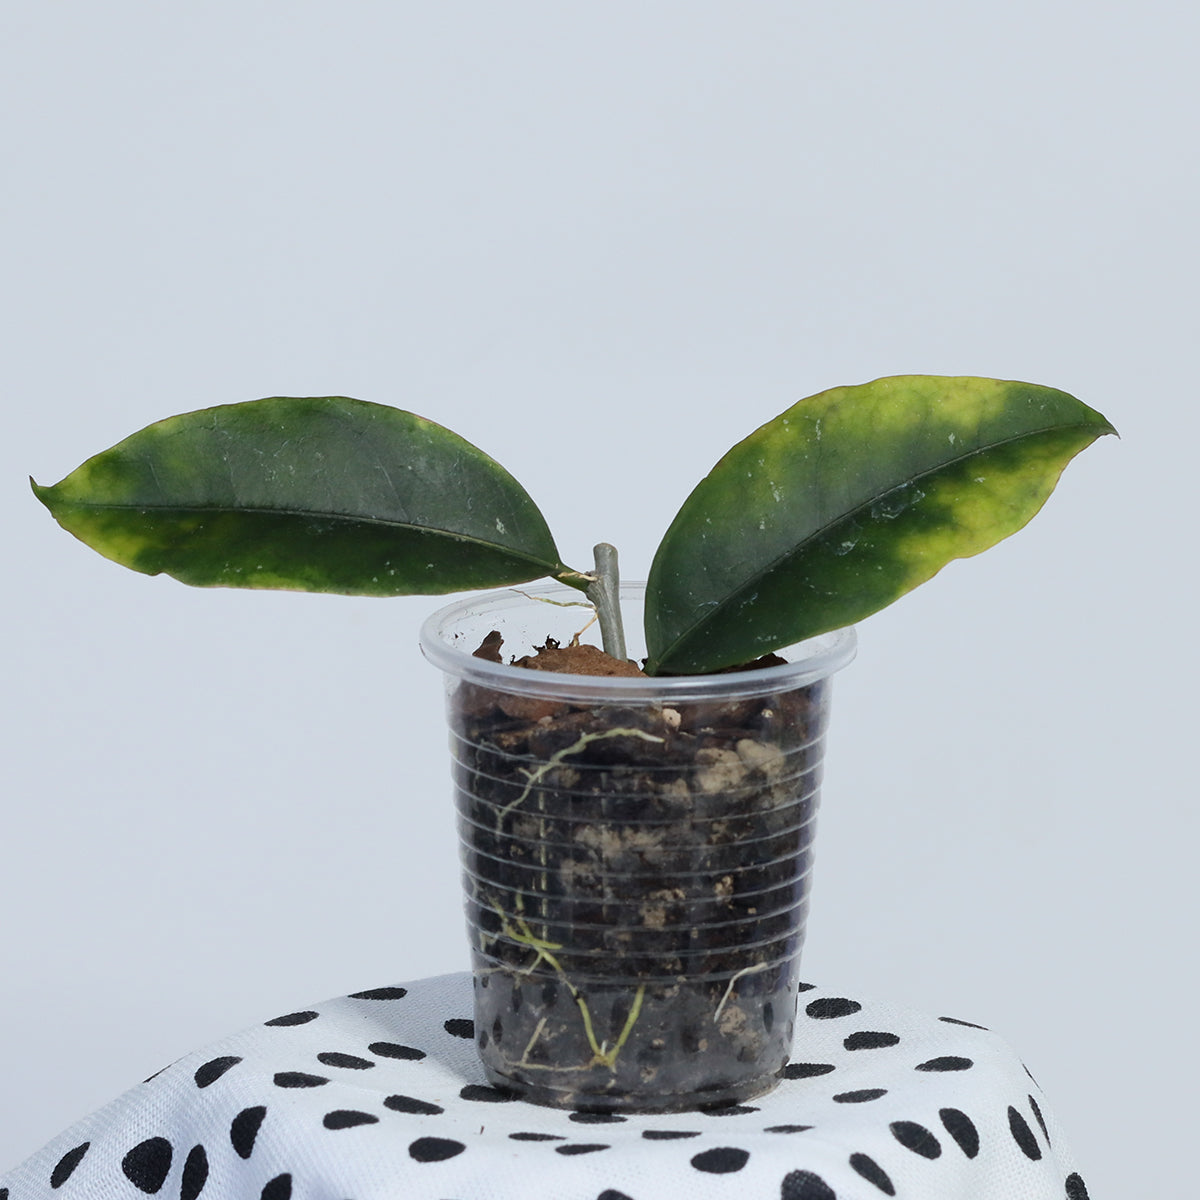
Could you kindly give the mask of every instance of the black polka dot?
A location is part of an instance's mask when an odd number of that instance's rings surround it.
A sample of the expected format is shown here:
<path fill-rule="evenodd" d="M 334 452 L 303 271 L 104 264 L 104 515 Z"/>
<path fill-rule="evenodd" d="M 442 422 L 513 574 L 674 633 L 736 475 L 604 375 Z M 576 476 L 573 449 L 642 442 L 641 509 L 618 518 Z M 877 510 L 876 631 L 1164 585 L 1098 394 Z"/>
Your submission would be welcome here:
<path fill-rule="evenodd" d="M 90 1142 L 84 1142 L 69 1151 L 61 1157 L 53 1169 L 50 1180 L 51 1187 L 56 1189 L 62 1186 L 76 1168 L 87 1152 L 90 1146 Z"/>
<path fill-rule="evenodd" d="M 610 1149 L 608 1144 L 597 1144 L 579 1143 L 577 1144 L 568 1144 L 554 1147 L 557 1153 L 567 1156 L 575 1156 L 593 1153 Z"/>
<path fill-rule="evenodd" d="M 243 1061 L 241 1057 L 235 1056 L 224 1056 L 210 1060 L 198 1068 L 194 1074 L 194 1080 L 198 1088 L 207 1088 L 234 1066 Z"/>
<path fill-rule="evenodd" d="M 438 1162 L 454 1157 L 466 1150 L 465 1144 L 455 1140 L 435 1137 L 423 1137 L 417 1139 L 409 1145 L 408 1151 L 411 1158 L 419 1162 Z"/>
<path fill-rule="evenodd" d="M 202 1191 L 207 1181 L 209 1168 L 206 1152 L 202 1144 L 198 1144 L 192 1148 L 185 1161 L 182 1173 L 180 1192 L 180 1200 L 196 1200 Z"/>
<path fill-rule="evenodd" d="M 262 1200 L 290 1200 L 292 1189 L 292 1176 L 288 1173 L 284 1173 L 273 1178 L 264 1186 L 260 1194 Z"/>
<path fill-rule="evenodd" d="M 0 1200 L 9 1200 L 9 1189 L 6 1187 L 0 1187 Z M 603 1197 L 600 1198 L 603 1200 Z"/>
<path fill-rule="evenodd" d="M 787 1079 L 811 1078 L 821 1076 L 832 1072 L 836 1069 L 834 1064 L 822 1063 L 789 1063 L 782 1070 L 781 1077 Z"/>
<path fill-rule="evenodd" d="M 799 982 L 796 986 L 797 992 L 807 992 L 815 989 L 816 985 L 809 983 Z"/>
<path fill-rule="evenodd" d="M 805 1011 L 808 1016 L 815 1019 L 832 1019 L 852 1015 L 860 1011 L 862 1007 L 860 1003 L 846 998 L 828 997 L 812 1001 L 806 1006 Z"/>
<path fill-rule="evenodd" d="M 960 1071 L 969 1069 L 974 1065 L 971 1059 L 958 1056 L 939 1056 L 917 1065 L 915 1069 L 919 1071 L 932 1072 L 947 1072 Z"/>
<path fill-rule="evenodd" d="M 577 1112 L 569 1113 L 569 1120 L 576 1123 L 587 1124 L 608 1124 L 625 1122 L 627 1118 L 619 1114 L 606 1112 Z"/>
<path fill-rule="evenodd" d="M 340 1130 L 364 1125 L 377 1123 L 379 1119 L 377 1116 L 357 1110 L 343 1110 L 327 1112 L 323 1119 L 323 1125 L 327 1128 L 333 1130 Z"/>
<path fill-rule="evenodd" d="M 1027 1098 L 1036 1119 L 1043 1133 L 1048 1145 L 1050 1145 L 1051 1141 L 1045 1119 L 1035 1098 L 1031 1094 Z"/>
<path fill-rule="evenodd" d="M 233 1119 L 230 1129 L 230 1138 L 232 1146 L 240 1157 L 247 1160 L 251 1155 L 257 1135 L 267 1112 L 266 1106 L 255 1106 L 241 1111 Z"/>
<path fill-rule="evenodd" d="M 308 1010 L 290 1013 L 265 1022 L 265 1026 L 295 1026 L 305 1024 L 318 1018 L 319 1014 L 315 1011 Z M 290 1176 L 289 1178 L 289 1189 L 290 1187 Z"/>
<path fill-rule="evenodd" d="M 452 1018 L 444 1021 L 444 1030 L 453 1036 L 468 1039 L 474 1039 L 474 1020 L 463 1018 Z"/>
<path fill-rule="evenodd" d="M 717 1147 L 699 1153 L 692 1157 L 691 1164 L 697 1170 L 712 1174 L 727 1174 L 741 1170 L 746 1164 L 750 1156 L 748 1152 L 743 1149 L 732 1147 Z"/>
<path fill-rule="evenodd" d="M 127 1152 L 122 1161 L 122 1170 L 126 1177 L 143 1192 L 153 1194 L 160 1190 L 170 1170 L 173 1156 L 173 1147 L 167 1139 L 155 1136 L 143 1141 Z"/>
<path fill-rule="evenodd" d="M 606 1189 L 596 1200 L 631 1200 L 631 1198 L 625 1194 L 612 1189 Z M 0 1196 L 0 1200 L 5 1200 L 4 1196 Z"/>
<path fill-rule="evenodd" d="M 878 1099 L 887 1093 L 887 1089 L 879 1088 L 861 1089 L 835 1094 L 832 1098 L 835 1102 L 844 1104 L 863 1103 Z"/>
<path fill-rule="evenodd" d="M 273 1078 L 274 1085 L 281 1088 L 305 1088 L 323 1086 L 329 1082 L 328 1078 L 304 1072 L 295 1071 L 277 1072 Z"/>
<path fill-rule="evenodd" d="M 889 1196 L 896 1196 L 895 1188 L 886 1172 L 870 1157 L 862 1153 L 855 1153 L 850 1156 L 849 1163 L 853 1170 L 863 1178 L 877 1187 L 880 1191 Z"/>
<path fill-rule="evenodd" d="M 844 1039 L 843 1045 L 846 1050 L 853 1051 L 883 1048 L 893 1046 L 899 1043 L 900 1039 L 897 1035 L 889 1032 L 875 1031 L 858 1031 Z"/>
<path fill-rule="evenodd" d="M 963 1020 L 950 1017 L 945 1016 L 937 1018 L 942 1022 L 949 1023 L 980 1030 L 987 1031 L 987 1027 Z"/>
<path fill-rule="evenodd" d="M 941 1153 L 940 1143 L 930 1131 L 918 1123 L 909 1121 L 897 1121 L 891 1123 L 889 1127 L 893 1135 L 900 1144 L 921 1156 L 931 1160 L 939 1157 Z"/>
<path fill-rule="evenodd" d="M 426 1058 L 426 1052 L 416 1048 L 401 1044 L 380 1041 L 369 1044 L 368 1050 L 377 1056 L 404 1060 L 417 1061 Z"/>
<path fill-rule="evenodd" d="M 565 1140 L 563 1136 L 537 1132 L 517 1132 L 509 1135 L 510 1139 L 514 1140 L 530 1142 L 553 1141 L 560 1141 Z"/>
<path fill-rule="evenodd" d="M 317 1054 L 318 1061 L 325 1065 L 340 1068 L 361 1070 L 373 1068 L 375 1064 L 370 1060 L 351 1054 L 330 1051 Z"/>
<path fill-rule="evenodd" d="M 980 1146 L 979 1134 L 974 1124 L 966 1114 L 954 1108 L 943 1108 L 938 1112 L 944 1127 L 968 1159 L 973 1158 L 978 1154 Z"/>
<path fill-rule="evenodd" d="M 803 1170 L 797 1170 L 788 1173 L 783 1179 L 781 1187 L 781 1200 L 837 1200 L 836 1192 L 816 1174 Z"/>
<path fill-rule="evenodd" d="M 714 1105 L 704 1106 L 699 1110 L 709 1117 L 725 1117 L 742 1115 L 760 1111 L 758 1107 L 725 1103 Z"/>
<path fill-rule="evenodd" d="M 809 1125 L 793 1124 L 785 1124 L 768 1127 L 763 1131 L 773 1133 L 795 1133 L 807 1131 L 814 1127 Z"/>
<path fill-rule="evenodd" d="M 1089 1200 L 1089 1193 L 1083 1180 L 1078 1173 L 1073 1173 L 1065 1180 L 1065 1192 L 1066 1200 Z"/>
<path fill-rule="evenodd" d="M 650 1129 L 642 1131 L 641 1137 L 648 1140 L 676 1140 L 700 1136 L 699 1131 L 674 1130 L 657 1130 Z"/>
<path fill-rule="evenodd" d="M 1015 1107 L 1009 1106 L 1008 1111 L 1008 1119 L 1010 1131 L 1016 1144 L 1028 1158 L 1035 1161 L 1040 1159 L 1042 1155 L 1041 1150 L 1033 1133 L 1025 1119 Z"/>
<path fill-rule="evenodd" d="M 405 1095 L 396 1094 L 386 1097 L 383 1101 L 384 1106 L 392 1111 L 420 1115 L 439 1115 L 445 1111 L 441 1106 Z"/>
<path fill-rule="evenodd" d="M 463 1100 L 494 1103 L 513 1101 L 517 1098 L 515 1092 L 485 1085 L 468 1084 L 461 1089 L 459 1095 Z"/>
<path fill-rule="evenodd" d="M 407 994 L 407 989 L 397 986 L 370 989 L 350 994 L 350 998 L 373 1000 L 392 1000 L 404 998 Z"/>

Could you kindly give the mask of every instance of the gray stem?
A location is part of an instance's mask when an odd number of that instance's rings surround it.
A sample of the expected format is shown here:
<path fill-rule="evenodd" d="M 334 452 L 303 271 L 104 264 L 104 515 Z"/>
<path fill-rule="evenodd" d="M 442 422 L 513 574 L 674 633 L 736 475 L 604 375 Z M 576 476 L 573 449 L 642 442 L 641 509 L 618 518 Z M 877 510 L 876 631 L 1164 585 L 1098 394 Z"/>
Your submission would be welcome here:
<path fill-rule="evenodd" d="M 616 548 L 608 543 L 600 543 L 594 547 L 595 578 L 586 590 L 587 597 L 596 606 L 601 632 L 603 649 L 611 656 L 623 661 L 627 659 L 627 655 L 619 602 L 619 578 Z"/>

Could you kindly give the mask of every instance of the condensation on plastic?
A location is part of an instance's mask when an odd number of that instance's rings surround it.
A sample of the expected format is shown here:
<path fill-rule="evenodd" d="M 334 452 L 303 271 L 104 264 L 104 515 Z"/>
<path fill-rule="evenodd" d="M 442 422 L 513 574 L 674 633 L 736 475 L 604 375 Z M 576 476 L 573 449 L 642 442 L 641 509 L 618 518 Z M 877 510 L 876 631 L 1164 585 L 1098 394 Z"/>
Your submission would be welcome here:
<path fill-rule="evenodd" d="M 472 657 L 488 632 L 501 631 L 506 661 L 530 652 L 549 637 L 565 645 L 589 622 L 581 594 L 565 587 L 505 591 L 460 602 L 433 614 L 422 631 L 422 652 L 446 673 L 451 762 L 475 985 L 476 1044 L 490 1080 L 535 1102 L 592 1110 L 668 1111 L 737 1102 L 771 1089 L 788 1057 L 798 993 L 798 961 L 804 936 L 831 674 L 854 657 L 853 630 L 836 631 L 782 652 L 788 665 L 705 677 L 602 678 L 531 671 Z M 508 744 L 530 727 L 556 749 L 537 753 Z M 621 592 L 628 619 L 640 617 L 641 586 L 625 585 Z M 689 738 L 694 760 L 664 750 Z M 604 732 L 591 743 L 559 729 Z"/>

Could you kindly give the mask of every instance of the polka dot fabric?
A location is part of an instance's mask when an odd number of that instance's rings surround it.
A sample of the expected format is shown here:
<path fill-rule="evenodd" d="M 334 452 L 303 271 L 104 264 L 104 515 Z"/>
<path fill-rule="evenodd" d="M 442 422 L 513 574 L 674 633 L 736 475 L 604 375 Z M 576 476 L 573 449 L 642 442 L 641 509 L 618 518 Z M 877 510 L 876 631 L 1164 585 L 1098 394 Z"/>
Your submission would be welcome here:
<path fill-rule="evenodd" d="M 679 1114 L 638 1116 L 555 1111 L 526 1104 L 487 1084 L 474 1054 L 470 975 L 460 974 L 370 990 L 282 1015 L 173 1064 L 57 1138 L 0 1182 L 0 1200 L 88 1200 L 148 1196 L 201 1200 L 685 1200 L 1087 1200 L 1088 1192 L 1041 1092 L 1006 1043 L 984 1028 L 956 1018 L 928 1016 L 826 990 L 806 987 L 801 997 L 792 1059 L 774 1093 L 746 1103 Z"/>

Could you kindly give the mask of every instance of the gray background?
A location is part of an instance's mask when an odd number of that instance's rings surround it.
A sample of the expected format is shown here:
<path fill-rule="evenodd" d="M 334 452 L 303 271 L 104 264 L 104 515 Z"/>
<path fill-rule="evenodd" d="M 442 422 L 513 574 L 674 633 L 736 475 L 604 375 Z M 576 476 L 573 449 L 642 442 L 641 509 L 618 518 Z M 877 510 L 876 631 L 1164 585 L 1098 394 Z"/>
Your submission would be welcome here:
<path fill-rule="evenodd" d="M 192 590 L 118 569 L 60 532 L 28 492 L 26 474 L 53 483 L 89 455 L 165 414 L 272 394 L 347 394 L 416 410 L 460 432 L 503 462 L 539 500 L 569 561 L 586 565 L 592 541 L 612 539 L 637 578 L 684 495 L 729 445 L 803 395 L 896 372 L 984 374 L 1055 384 L 1100 407 L 1121 430 L 1077 460 L 1034 525 L 863 624 L 859 660 L 838 679 L 806 972 L 812 979 L 996 1027 L 1017 1046 L 1068 1128 L 1093 1196 L 1167 1196 L 1184 1182 L 1194 1107 L 1194 545 L 1197 18 L 1181 3 L 485 3 L 9 3 L 0 12 L 4 136 L 2 209 L 3 801 L 0 870 L 0 1169 L 15 1164 L 68 1124 L 178 1056 L 235 1029 L 334 994 L 464 967 L 439 678 L 416 651 L 417 626 L 436 603 Z"/>

